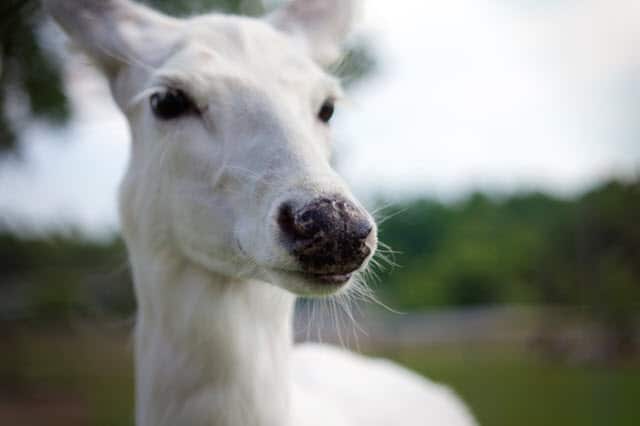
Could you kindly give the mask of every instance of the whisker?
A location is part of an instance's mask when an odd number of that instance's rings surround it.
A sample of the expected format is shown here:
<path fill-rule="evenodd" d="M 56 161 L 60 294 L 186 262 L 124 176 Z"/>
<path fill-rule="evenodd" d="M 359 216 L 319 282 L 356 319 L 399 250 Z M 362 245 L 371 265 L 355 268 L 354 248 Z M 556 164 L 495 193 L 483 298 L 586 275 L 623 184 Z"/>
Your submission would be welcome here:
<path fill-rule="evenodd" d="M 397 216 L 406 212 L 409 208 L 410 207 L 405 207 L 377 220 L 378 226 L 381 226 L 388 221 L 393 218 Z"/>

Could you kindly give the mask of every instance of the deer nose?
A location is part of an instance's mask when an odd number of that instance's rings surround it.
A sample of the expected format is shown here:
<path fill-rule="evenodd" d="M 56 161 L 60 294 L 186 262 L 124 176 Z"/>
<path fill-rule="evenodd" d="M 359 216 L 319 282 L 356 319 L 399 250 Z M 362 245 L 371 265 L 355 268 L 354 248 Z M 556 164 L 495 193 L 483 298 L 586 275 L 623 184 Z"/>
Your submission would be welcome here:
<path fill-rule="evenodd" d="M 336 196 L 317 198 L 297 209 L 292 208 L 292 203 L 284 203 L 279 209 L 278 222 L 285 239 L 289 243 L 292 254 L 297 258 L 303 269 L 307 272 L 315 274 L 348 274 L 359 268 L 370 254 L 372 249 L 366 243 L 374 225 L 365 213 L 344 198 Z"/>

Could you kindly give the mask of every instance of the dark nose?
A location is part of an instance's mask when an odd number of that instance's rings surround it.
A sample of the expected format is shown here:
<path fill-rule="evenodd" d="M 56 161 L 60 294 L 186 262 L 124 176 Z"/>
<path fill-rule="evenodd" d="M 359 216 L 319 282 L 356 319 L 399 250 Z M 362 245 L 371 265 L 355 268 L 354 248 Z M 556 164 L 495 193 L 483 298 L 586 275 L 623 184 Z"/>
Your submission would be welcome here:
<path fill-rule="evenodd" d="M 299 261 L 305 271 L 316 274 L 346 274 L 354 271 L 359 268 L 372 251 L 365 243 L 372 230 L 373 225 L 365 213 L 348 201 L 340 197 L 320 197 L 295 210 L 290 203 L 283 204 L 279 210 L 278 222 L 286 241 L 290 244 L 292 253 Z"/>

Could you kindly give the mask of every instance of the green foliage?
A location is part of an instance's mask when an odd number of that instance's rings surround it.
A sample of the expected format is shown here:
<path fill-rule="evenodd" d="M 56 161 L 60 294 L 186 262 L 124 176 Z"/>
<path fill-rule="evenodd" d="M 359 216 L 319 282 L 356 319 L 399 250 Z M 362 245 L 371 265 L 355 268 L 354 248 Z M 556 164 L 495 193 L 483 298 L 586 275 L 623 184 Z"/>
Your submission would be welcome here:
<path fill-rule="evenodd" d="M 554 301 L 577 304 L 588 307 L 596 317 L 609 326 L 616 334 L 617 352 L 633 351 L 637 316 L 640 311 L 640 219 L 640 180 L 633 183 L 611 182 L 591 192 L 580 199 L 560 229 L 564 238 L 560 239 L 556 236 L 544 259 L 550 267 L 546 274 L 547 280 L 546 285 L 550 297 Z"/>
<path fill-rule="evenodd" d="M 617 182 L 607 183 L 574 200 L 560 200 L 541 194 L 525 194 L 497 200 L 478 194 L 452 205 L 445 205 L 432 201 L 414 201 L 398 207 L 402 213 L 394 215 L 382 225 L 381 239 L 398 252 L 394 259 L 400 266 L 382 274 L 380 288 L 390 306 L 402 310 L 424 309 L 429 307 L 485 305 L 508 303 L 577 306 L 602 327 L 610 341 L 605 347 L 611 357 L 625 357 L 637 351 L 636 332 L 640 303 L 640 181 L 627 183 Z"/>
<path fill-rule="evenodd" d="M 544 218 L 532 213 L 527 204 L 537 204 L 536 208 L 543 214 L 550 214 L 554 209 L 554 200 L 535 194 L 498 202 L 477 193 L 467 200 L 452 206 L 422 201 L 404 206 L 406 213 L 395 216 L 382 226 L 381 239 L 401 253 L 396 259 L 400 266 L 382 280 L 387 284 L 386 293 L 403 309 L 421 308 L 427 306 L 458 305 L 476 305 L 508 302 L 517 303 L 537 301 L 526 284 L 541 250 L 542 239 L 536 228 Z"/>
<path fill-rule="evenodd" d="M 42 19 L 42 14 L 35 0 L 6 0 L 0 8 L 0 151 L 13 151 L 18 147 L 16 134 L 24 123 L 19 122 L 22 117 L 15 117 L 9 112 L 10 104 L 18 99 L 26 101 L 31 117 L 59 122 L 67 117 L 68 109 L 62 86 L 61 78 L 56 66 L 49 53 L 44 51 L 38 39 L 38 32 Z"/>
<path fill-rule="evenodd" d="M 169 14 L 181 16 L 212 11 L 217 11 L 227 13 L 240 14 L 254 16 L 258 16 L 264 13 L 264 7 L 261 0 L 183 0 L 179 1 L 171 0 L 144 0 L 143 3 L 146 3 L 157 9 Z"/>
<path fill-rule="evenodd" d="M 0 319 L 26 318 L 39 320 L 64 319 L 70 315 L 127 315 L 132 313 L 135 307 L 130 276 L 127 268 L 125 248 L 121 240 L 115 239 L 105 242 L 88 241 L 76 236 L 21 237 L 7 233 L 0 233 L 0 302 Z"/>
<path fill-rule="evenodd" d="M 399 207 L 405 212 L 395 215 L 382 225 L 381 238 L 397 251 L 396 262 L 401 265 L 383 276 L 383 290 L 394 305 L 401 309 L 416 309 L 431 306 L 456 305 L 478 305 L 504 303 L 540 303 L 577 305 L 586 307 L 612 323 L 627 324 L 640 309 L 640 213 L 640 183 L 612 182 L 594 190 L 576 200 L 565 201 L 534 193 L 496 200 L 477 194 L 464 201 L 448 206 L 432 201 L 415 201 Z"/>

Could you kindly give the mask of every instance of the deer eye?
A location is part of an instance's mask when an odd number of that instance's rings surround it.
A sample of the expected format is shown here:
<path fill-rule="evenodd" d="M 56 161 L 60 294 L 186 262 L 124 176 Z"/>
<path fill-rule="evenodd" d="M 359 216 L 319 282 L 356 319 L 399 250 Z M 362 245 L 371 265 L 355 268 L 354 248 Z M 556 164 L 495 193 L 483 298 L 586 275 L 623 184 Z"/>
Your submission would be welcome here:
<path fill-rule="evenodd" d="M 328 100 L 326 101 L 325 101 L 318 113 L 318 117 L 321 121 L 325 123 L 329 123 L 329 122 L 333 116 L 335 108 L 333 100 Z"/>
<path fill-rule="evenodd" d="M 190 112 L 197 112 L 195 105 L 183 91 L 176 89 L 167 89 L 166 91 L 154 93 L 150 98 L 150 104 L 154 114 L 158 119 L 167 120 L 177 118 Z"/>

